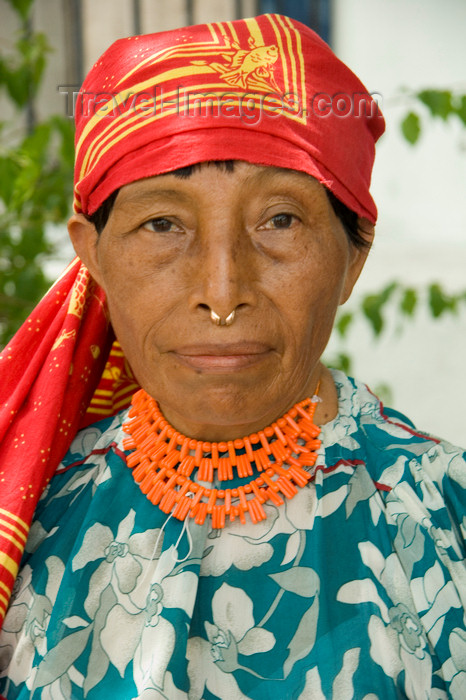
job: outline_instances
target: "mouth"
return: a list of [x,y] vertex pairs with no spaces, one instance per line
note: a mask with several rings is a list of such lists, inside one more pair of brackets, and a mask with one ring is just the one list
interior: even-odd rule
[[269,357],[272,351],[270,347],[262,343],[254,342],[240,342],[227,344],[209,344],[186,346],[178,348],[172,352],[180,363],[195,370],[218,373],[233,372],[251,367],[263,361]]

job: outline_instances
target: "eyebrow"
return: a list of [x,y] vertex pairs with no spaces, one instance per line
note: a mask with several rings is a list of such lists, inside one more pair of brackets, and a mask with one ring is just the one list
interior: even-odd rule
[[135,204],[151,203],[155,199],[164,198],[182,200],[186,201],[192,198],[188,193],[175,189],[167,188],[160,189],[156,188],[154,189],[149,189],[132,193],[123,193],[123,197],[118,203],[119,206],[123,206]]

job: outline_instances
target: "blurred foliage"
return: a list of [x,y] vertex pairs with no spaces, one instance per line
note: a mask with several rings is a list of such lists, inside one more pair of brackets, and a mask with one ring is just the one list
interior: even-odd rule
[[[433,319],[437,319],[448,313],[457,314],[466,307],[466,289],[454,294],[448,294],[439,283],[433,282],[425,288],[413,288],[397,282],[391,282],[381,290],[365,295],[354,310],[348,310],[346,306],[337,316],[335,327],[336,333],[341,343],[339,350],[330,358],[325,358],[328,365],[340,369],[350,375],[354,369],[350,353],[344,351],[344,342],[357,320],[363,318],[370,326],[375,337],[379,337],[387,327],[388,318],[395,316],[402,331],[403,322],[408,322],[420,308],[425,308]],[[409,98],[425,113],[427,107],[427,117],[440,119],[445,122],[459,118],[461,125],[466,128],[466,95],[443,89],[426,89],[413,94],[409,94]],[[423,118],[417,110],[412,109],[405,114],[400,124],[401,133],[404,139],[411,145],[417,144],[424,127]],[[378,393],[388,400],[391,391],[387,385],[378,387]],[[408,90],[403,91],[408,96]]]
[[380,336],[386,324],[387,315],[391,310],[395,310],[397,319],[402,322],[410,319],[418,308],[421,300],[424,296],[428,310],[433,318],[439,318],[447,313],[458,314],[463,304],[466,304],[466,289],[458,294],[447,294],[438,283],[433,283],[423,290],[417,290],[394,281],[377,293],[364,296],[357,312],[343,312],[334,326],[341,339],[347,337],[348,331],[358,314],[362,313],[368,322],[375,336]]
[[[448,90],[430,89],[426,89],[419,92],[414,95],[415,100],[426,107],[430,116],[436,118],[446,121],[451,118],[460,120],[462,125],[466,127],[466,95],[455,93]],[[401,132],[406,141],[413,145],[417,143],[420,137],[422,130],[422,120],[417,111],[409,111],[402,120],[401,125]]]
[[47,224],[66,221],[71,208],[73,163],[74,155],[72,122],[64,117],[53,116],[38,124],[34,121],[34,100],[40,87],[46,63],[46,56],[50,51],[45,35],[30,30],[30,16],[33,0],[7,0],[17,15],[19,28],[16,40],[0,60],[0,91],[13,107],[16,116],[8,123],[0,121],[0,348],[6,343],[51,284],[43,272],[44,260],[54,252],[45,234]]
[[466,289],[456,294],[448,294],[439,283],[432,283],[426,287],[421,289],[403,285],[399,282],[391,282],[381,290],[365,295],[353,310],[343,310],[338,314],[335,326],[335,331],[340,341],[340,347],[337,353],[330,358],[326,358],[326,363],[349,374],[353,371],[352,360],[349,354],[343,351],[344,342],[357,321],[363,318],[369,325],[375,338],[379,337],[389,325],[389,319],[395,318],[399,332],[403,330],[404,324],[408,323],[421,308],[427,311],[434,320],[449,314],[458,315],[466,306]]

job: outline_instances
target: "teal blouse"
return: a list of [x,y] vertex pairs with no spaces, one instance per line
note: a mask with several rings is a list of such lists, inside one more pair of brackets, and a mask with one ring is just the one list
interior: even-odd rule
[[464,537],[466,529],[466,453],[444,442],[416,431],[406,417],[383,407],[367,387],[334,371],[339,397],[339,416],[322,428],[322,444],[311,482],[281,507],[266,503],[267,520],[256,524],[229,521],[222,531],[165,515],[142,494],[124,460],[121,425],[127,412],[80,431],[40,501],[0,639],[0,691],[8,700],[47,699],[241,700],[296,699],[368,700],[405,697],[416,700],[466,697],[466,578]]

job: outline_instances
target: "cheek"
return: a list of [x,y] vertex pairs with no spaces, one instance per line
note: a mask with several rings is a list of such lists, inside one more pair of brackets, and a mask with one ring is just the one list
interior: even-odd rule
[[173,298],[177,293],[173,271],[169,270],[163,275],[157,274],[156,267],[147,257],[122,247],[117,252],[102,250],[101,263],[102,282],[107,296],[107,301],[110,317],[115,333],[131,363],[135,361],[135,352],[139,355],[143,353],[145,338],[162,326],[173,305]]
[[310,255],[302,266],[295,270],[291,284],[288,283],[286,294],[282,295],[282,314],[286,317],[289,330],[293,333],[296,350],[301,352],[316,351],[322,352],[329,338],[344,286],[346,266],[344,255],[337,256],[333,250],[333,256],[318,255]]

